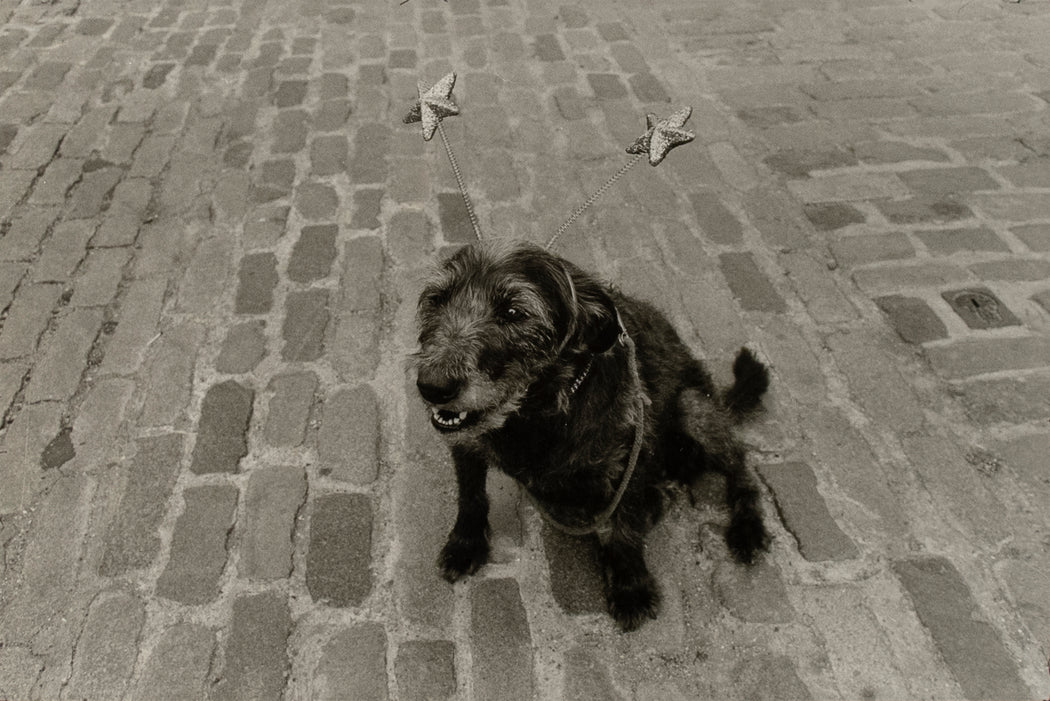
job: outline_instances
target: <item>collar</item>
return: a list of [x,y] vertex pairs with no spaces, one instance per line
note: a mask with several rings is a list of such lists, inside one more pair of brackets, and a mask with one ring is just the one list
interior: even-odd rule
[[593,363],[594,355],[591,355],[588,360],[582,371],[571,384],[568,391],[568,396],[571,400],[588,375]]

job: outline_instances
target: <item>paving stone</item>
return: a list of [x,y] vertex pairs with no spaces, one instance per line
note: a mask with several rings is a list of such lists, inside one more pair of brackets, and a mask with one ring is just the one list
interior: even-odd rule
[[30,355],[35,352],[39,338],[45,329],[62,292],[62,286],[55,284],[23,284],[16,298],[9,308],[0,337],[0,358],[5,360]]
[[58,157],[53,160],[47,165],[44,175],[38,179],[28,200],[29,204],[40,205],[60,205],[64,203],[67,193],[81,177],[83,164],[81,160]]
[[70,679],[65,691],[73,698],[121,698],[127,690],[139,651],[139,635],[146,618],[145,605],[139,597],[121,592],[101,594],[92,602],[76,650]]
[[[334,634],[321,651],[321,657],[312,675],[310,697],[330,701],[352,698],[373,701],[384,701],[388,699],[387,660],[387,635],[382,625],[373,623],[359,623]],[[406,697],[402,691],[402,699]],[[435,696],[426,698],[440,698]]]
[[376,314],[368,312],[342,312],[338,318],[328,354],[329,358],[341,381],[359,381],[372,379],[379,364],[379,334],[377,328],[378,319]]
[[32,279],[36,282],[67,282],[85,256],[87,245],[95,230],[95,221],[81,221],[63,221],[56,224],[49,238],[45,241],[40,255],[32,269]]
[[744,566],[728,561],[719,563],[713,575],[714,590],[720,602],[738,619],[749,622],[782,624],[791,622],[795,617],[795,612],[789,600],[780,569],[768,561],[764,560],[752,566]]
[[118,249],[91,249],[78,274],[73,295],[68,304],[73,307],[105,306],[114,300],[121,282],[123,269],[130,257],[129,251]]
[[897,175],[910,189],[917,193],[941,197],[958,193],[999,189],[998,183],[984,170],[974,167],[956,167],[950,168],[923,169],[900,172]]
[[843,203],[827,203],[823,204],[808,204],[804,206],[803,210],[806,217],[818,231],[831,231],[843,228],[855,223],[864,223],[866,218],[862,212],[851,205]]
[[695,212],[697,220],[705,236],[716,243],[725,244],[739,244],[742,240],[742,228],[738,219],[725,206],[718,195],[709,191],[689,192],[689,198]]
[[368,385],[359,385],[352,388],[341,390],[329,397],[324,404],[321,423],[317,441],[317,449],[322,473],[336,479],[363,486],[371,483],[378,477],[379,423],[379,409],[374,390]]
[[136,684],[131,691],[131,696],[137,698],[149,697],[161,701],[179,701],[191,698],[203,698],[206,694],[207,678],[215,645],[215,634],[205,626],[193,623],[177,623],[164,631],[146,662]]
[[919,344],[948,337],[947,330],[943,322],[931,308],[922,299],[900,295],[887,295],[873,300],[888,317],[890,323],[904,341]]
[[896,265],[885,265],[873,268],[859,269],[853,272],[852,277],[860,289],[870,294],[900,291],[904,288],[927,288],[966,283],[972,276],[962,267],[946,263],[932,262],[927,263]]
[[240,459],[248,454],[247,435],[252,412],[254,392],[231,379],[209,388],[202,402],[196,442],[192,453],[191,471],[198,475],[219,472],[234,473],[238,472]]
[[215,600],[219,593],[219,580],[226,564],[229,533],[233,526],[239,490],[231,485],[210,485],[187,488],[183,493],[184,509],[175,524],[171,542],[169,559],[157,582],[156,595],[187,605],[202,604]]
[[265,325],[264,321],[248,321],[233,326],[228,330],[218,357],[215,362],[215,368],[218,372],[233,374],[240,374],[252,371],[266,355],[266,338],[264,333]]
[[616,690],[610,677],[609,668],[592,650],[582,645],[578,645],[567,652],[565,658],[566,671],[562,698],[578,701],[617,701],[623,698]]
[[536,58],[541,61],[546,62],[564,61],[566,58],[564,53],[561,48],[556,35],[552,34],[541,34],[536,36],[533,44],[533,48]]
[[841,530],[828,510],[824,499],[818,489],[816,477],[810,467],[802,463],[761,464],[756,468],[763,480],[773,492],[778,512],[787,529],[795,538],[802,556],[811,562],[838,561],[856,558],[859,553],[856,546]]
[[23,137],[19,146],[5,161],[5,167],[16,169],[31,169],[35,170],[46,166],[54,160],[67,130],[64,125],[52,124],[41,124],[23,130]]
[[281,108],[293,107],[301,105],[305,99],[307,92],[308,83],[306,81],[292,80],[286,80],[279,83],[273,97],[273,100],[276,107]]
[[926,353],[933,367],[939,374],[948,379],[959,379],[992,372],[1038,368],[1046,366],[1050,357],[1050,340],[1042,337],[1023,336],[1019,337],[965,339],[943,346],[927,348]]
[[292,372],[275,376],[270,382],[268,389],[271,394],[266,422],[263,433],[268,443],[275,446],[298,446],[303,443],[318,384],[318,377],[313,372]]
[[135,387],[133,382],[126,378],[106,378],[95,382],[86,388],[80,406],[80,413],[73,421],[72,438],[79,464],[88,471],[100,471],[114,458],[121,457],[117,449],[120,445],[119,432]]
[[1047,452],[1050,448],[1050,435],[1043,433],[1036,433],[1005,440],[996,441],[994,450],[1013,471],[1022,483],[1037,495],[1045,493],[1050,485],[1050,477],[1042,467]]
[[455,645],[451,641],[439,640],[412,640],[400,644],[394,666],[399,696],[402,701],[439,701],[453,698],[456,692]]
[[273,153],[295,153],[305,148],[308,132],[308,126],[310,122],[308,112],[290,109],[279,112],[275,118],[273,130],[274,140],[271,149]]
[[916,232],[916,236],[920,239],[931,253],[950,254],[967,251],[1009,251],[1008,246],[994,231],[984,228],[962,228],[956,229]]
[[292,571],[293,541],[297,514],[304,505],[306,497],[306,475],[302,468],[282,466],[254,470],[249,478],[245,500],[244,530],[241,543],[241,555],[238,566],[238,575],[249,580],[269,581],[288,578]]
[[13,214],[3,220],[9,225],[3,237],[0,237],[0,259],[28,261],[36,257],[40,244],[53,224],[58,215],[58,209],[46,207],[36,207]]
[[925,147],[917,147],[903,142],[891,141],[872,141],[851,145],[853,153],[861,162],[875,164],[889,164],[910,161],[927,161],[942,162],[948,160],[948,156],[938,149]]
[[545,524],[542,533],[550,575],[552,595],[564,612],[572,615],[581,614],[602,613],[606,611],[600,556],[597,545],[593,540],[568,536]]
[[384,126],[372,124],[362,124],[354,138],[354,146],[348,169],[351,180],[355,185],[384,182],[388,174],[386,159],[389,150],[390,130]]
[[382,198],[384,193],[382,189],[363,189],[355,191],[352,208],[353,212],[350,222],[350,228],[357,229],[377,229],[380,225],[378,217],[380,212]]
[[627,90],[624,86],[619,77],[613,74],[599,73],[587,73],[588,82],[595,96],[599,100],[612,100],[624,98],[628,96]]
[[858,317],[857,311],[833,278],[828,275],[828,261],[809,252],[798,251],[782,254],[778,259],[795,292],[805,305],[810,314],[819,324],[834,324],[848,322]]
[[182,436],[177,434],[163,434],[158,436],[139,439],[136,443],[137,448],[127,470],[127,479],[115,517],[106,532],[105,547],[99,566],[99,575],[112,576],[148,566],[159,553],[160,541],[157,529],[167,510],[167,503],[180,468],[184,444]]
[[204,333],[201,325],[193,321],[177,324],[164,331],[158,338],[149,340],[151,354],[146,364],[143,405],[137,421],[143,426],[174,426],[182,416],[189,401],[193,383],[193,376],[197,355],[201,345]]
[[955,290],[942,292],[942,297],[962,318],[970,328],[979,329],[996,328],[1013,325],[1020,325],[1020,322],[1006,306],[987,288],[969,288],[961,290]]
[[282,337],[285,342],[282,348],[282,358],[286,361],[310,361],[319,359],[324,351],[324,338],[329,319],[329,302],[327,289],[312,288],[304,291],[294,291],[289,293],[285,305],[285,318],[282,327]]
[[868,329],[854,329],[847,332],[829,334],[825,340],[826,348],[830,350],[840,371],[846,375],[850,394],[856,402],[874,422],[897,432],[909,432],[920,430],[925,422],[925,413],[909,383],[899,370],[900,360],[895,357],[895,349],[881,331]]
[[339,493],[319,496],[314,500],[310,525],[309,547],[306,559],[306,584],[313,600],[339,607],[360,606],[372,590],[371,556],[372,536],[372,516],[370,499],[364,495]]
[[892,561],[892,569],[911,598],[918,618],[928,630],[946,662],[968,698],[1028,698],[1030,692],[1020,678],[1014,661],[1002,644],[996,631],[985,619],[965,582],[956,569],[947,558],[933,556],[920,559]]
[[792,180],[787,183],[789,190],[805,204],[833,202],[872,200],[882,200],[908,196],[908,190],[894,173],[867,173],[859,172],[833,175],[826,175],[803,180]]
[[807,176],[811,171],[857,165],[857,159],[852,153],[840,148],[825,150],[801,150],[791,149],[780,151],[763,159],[763,162],[775,171],[796,178]]
[[339,206],[339,198],[336,190],[332,187],[323,183],[310,182],[302,184],[296,188],[295,199],[295,207],[306,220],[323,220],[333,218]]
[[534,686],[532,640],[517,580],[507,578],[476,581],[471,590],[471,644],[474,693],[478,698],[529,699],[533,698]]
[[333,224],[303,227],[298,240],[293,247],[287,270],[288,277],[295,282],[310,282],[327,277],[337,253],[335,243],[338,226]]
[[1043,219],[1050,217],[1050,192],[1031,191],[994,194],[977,193],[968,198],[969,202],[988,218],[1013,222],[1024,222]]
[[1050,224],[1036,224],[1010,228],[1011,232],[1025,243],[1028,248],[1033,251],[1044,252],[1050,251]]
[[103,319],[103,311],[96,309],[69,310],[58,318],[56,327],[34,369],[32,377],[26,391],[26,400],[30,402],[49,401],[68,401],[76,391],[89,362],[89,353],[100,331]]
[[758,267],[751,253],[724,253],[719,256],[719,265],[731,290],[743,309],[750,311],[759,311],[781,313],[787,310],[786,304],[764,274]]
[[310,153],[311,163],[311,175],[318,176],[335,175],[346,171],[348,160],[348,143],[346,137],[342,135],[331,135],[329,136],[317,136],[312,140]]
[[910,258],[915,256],[915,250],[905,234],[900,233],[880,234],[869,233],[861,235],[845,236],[832,242],[830,248],[835,259],[841,266],[850,267],[884,261]]
[[880,212],[893,224],[929,224],[946,223],[968,218],[974,215],[966,205],[948,198],[921,195],[910,199],[898,200],[880,200],[875,203]]
[[972,264],[968,266],[969,270],[980,279],[987,280],[1030,281],[1042,281],[1050,279],[1050,261],[1039,259],[1013,259],[1009,260],[990,261]]
[[229,637],[226,643],[222,675],[211,689],[210,697],[218,700],[235,699],[282,700],[291,666],[287,650],[287,642],[294,628],[286,596],[278,591],[255,594],[238,596],[234,601]]
[[86,171],[80,181],[70,192],[64,216],[69,220],[80,219],[92,219],[98,217],[103,210],[108,197],[123,176],[123,170],[115,167],[103,167],[97,170]]
[[238,274],[239,282],[235,302],[235,312],[241,314],[257,314],[270,312],[273,301],[273,292],[278,280],[276,269],[276,258],[273,253],[265,252],[245,255],[241,263]]

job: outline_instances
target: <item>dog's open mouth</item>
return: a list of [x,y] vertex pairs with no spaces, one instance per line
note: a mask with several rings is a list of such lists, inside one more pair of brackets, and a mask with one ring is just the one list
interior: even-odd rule
[[455,412],[431,407],[431,422],[436,429],[443,432],[451,432],[459,430],[473,424],[478,419],[478,413],[465,411]]

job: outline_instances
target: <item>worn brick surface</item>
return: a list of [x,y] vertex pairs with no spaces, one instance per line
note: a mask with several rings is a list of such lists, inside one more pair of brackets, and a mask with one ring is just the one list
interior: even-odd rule
[[277,591],[239,596],[234,602],[229,635],[223,655],[224,664],[222,674],[211,690],[211,697],[217,699],[282,699],[290,666],[286,643],[292,629],[291,613],[285,596]]
[[245,497],[244,531],[240,545],[239,576],[254,580],[270,580],[286,578],[291,573],[293,540],[297,514],[304,504],[306,493],[306,478],[302,469],[284,466],[254,470],[250,476]]
[[237,473],[240,459],[247,454],[247,433],[252,411],[253,391],[236,382],[231,380],[211,386],[202,402],[196,441],[194,446],[191,467],[192,471],[198,474],[220,472]]
[[157,529],[166,511],[167,500],[175,483],[184,449],[184,439],[176,433],[140,439],[134,456],[129,463],[127,479],[117,512],[106,533],[105,545],[98,573],[105,576],[121,574],[131,569],[148,566],[159,553],[160,541]]
[[[1050,85],[1039,72],[1050,15],[1044,3],[757,3],[524,3],[514,0],[393,3],[382,12],[348,0],[281,6],[244,3],[0,3],[0,674],[0,698],[493,698],[998,698],[974,678],[1021,698],[1045,698],[1046,558],[1038,545],[1049,486],[1043,473],[1050,378],[1047,349],[1050,141],[1043,135]],[[662,617],[623,637],[608,618],[593,544],[550,534],[507,476],[489,475],[492,560],[469,580],[448,586],[434,564],[455,517],[456,481],[447,448],[429,425],[413,385],[415,295],[435,260],[475,236],[442,145],[401,122],[418,88],[453,69],[460,114],[443,122],[484,233],[540,241],[624,162],[646,119],[689,105],[695,142],[678,147],[659,168],[632,168],[558,242],[563,256],[661,307],[721,384],[729,380],[732,354],[745,342],[772,366],[771,392],[744,439],[765,474],[766,516],[778,541],[754,569],[724,559],[722,510],[707,501],[675,505],[647,541],[647,557],[665,595]],[[967,553],[949,575],[906,572],[941,553]],[[241,388],[219,403],[214,390],[233,375]],[[193,447],[220,457],[206,466]]]
[[455,646],[451,641],[439,640],[413,640],[399,645],[395,665],[395,674],[400,698],[406,701],[436,701],[453,698],[456,691],[455,656]]
[[308,290],[289,293],[285,306],[285,316],[282,328],[282,335],[284,342],[281,352],[282,358],[287,361],[307,361],[319,359],[324,349],[325,332],[329,322],[329,294],[326,289],[313,288]]
[[268,387],[268,391],[272,393],[268,405],[268,412],[263,432],[268,444],[279,446],[297,446],[303,442],[318,386],[318,378],[313,372],[295,372],[274,376]]
[[180,623],[166,629],[147,660],[137,684],[130,692],[136,696],[147,695],[158,700],[173,701],[189,698],[197,698],[204,695],[215,642],[215,634],[205,626],[189,623]]
[[471,592],[471,635],[474,689],[478,698],[532,699],[534,686],[532,642],[518,584],[515,579],[491,579],[476,583]]
[[119,698],[127,691],[139,650],[138,643],[141,629],[146,615],[143,601],[137,596],[119,592],[109,595],[104,593],[91,604],[77,647],[72,667],[72,674],[66,692],[73,698]]
[[930,632],[967,698],[1025,698],[1030,693],[1017,674],[1016,668],[991,625],[987,623],[958,571],[949,560],[942,557],[929,557],[921,559],[893,561],[892,568],[911,599],[920,620]]
[[388,698],[387,659],[387,637],[382,625],[366,623],[355,625],[335,633],[322,649],[321,658],[313,672],[309,697],[334,701],[346,698],[357,698],[384,701]]
[[265,324],[261,321],[251,321],[234,325],[228,330],[219,355],[215,362],[215,367],[219,372],[237,374],[249,372],[254,369],[266,355],[266,349]]
[[360,605],[368,595],[372,586],[371,554],[372,538],[372,507],[369,498],[356,494],[327,494],[314,500],[310,524],[310,539],[306,565],[306,583],[311,595],[316,601],[339,607]]
[[175,525],[170,548],[170,557],[157,582],[157,595],[186,604],[198,604],[210,602],[218,595],[219,579],[226,564],[228,551],[228,539],[238,498],[238,490],[232,486],[204,486],[185,489],[183,494],[184,508]]
[[325,400],[317,442],[317,448],[322,473],[337,479],[360,485],[370,484],[378,476],[379,426],[379,416],[377,400],[373,389],[367,385],[360,385],[337,392]]
[[762,478],[773,492],[779,514],[785,525],[795,538],[801,553],[808,561],[842,560],[857,557],[858,550],[849,537],[841,530],[828,510],[824,499],[818,490],[816,477],[810,467],[802,463],[762,464],[757,468]]

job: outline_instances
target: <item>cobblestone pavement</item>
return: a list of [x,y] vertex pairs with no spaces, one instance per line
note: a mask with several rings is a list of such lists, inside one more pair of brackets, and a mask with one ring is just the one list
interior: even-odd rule
[[[1050,7],[1045,0],[776,0],[450,0],[298,0],[0,0],[0,699],[117,699],[1044,699],[1050,692],[1050,472]],[[630,636],[617,633],[603,609],[591,545],[550,533],[511,482],[493,479],[495,561],[453,588],[437,578],[434,559],[454,516],[451,465],[412,391],[413,305],[424,272],[441,250],[472,237],[441,146],[401,123],[420,79],[432,82],[454,68],[462,115],[445,122],[487,232],[541,241],[627,157],[621,151],[643,131],[644,114],[692,105],[696,138],[655,169],[639,165],[563,238],[559,251],[629,291],[656,301],[723,381],[734,349],[749,342],[774,368],[768,413],[746,432],[775,540],[770,555],[751,571],[729,563],[720,539],[725,513],[682,497],[651,539],[648,554],[666,599],[661,617]]]

